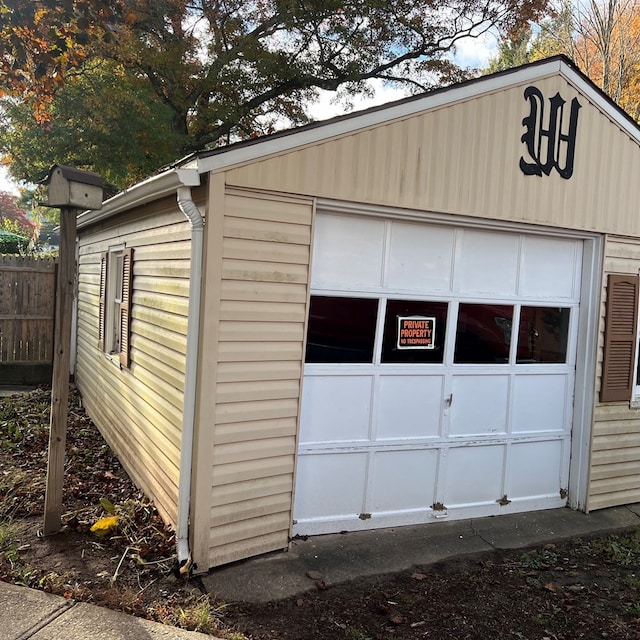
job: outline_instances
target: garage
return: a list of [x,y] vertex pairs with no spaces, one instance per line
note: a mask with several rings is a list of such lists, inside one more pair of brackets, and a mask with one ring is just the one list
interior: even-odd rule
[[319,212],[316,217],[311,276],[311,293],[304,372],[293,533],[304,535],[407,524],[562,506],[567,500],[583,250],[583,240],[562,235],[468,226],[359,215]]
[[[76,382],[88,411],[133,478],[177,531],[179,561],[199,571],[289,547],[294,536],[433,523],[569,506],[585,512],[640,501],[640,301],[640,129],[565,58],[553,58],[338,118],[196,154],[132,187],[79,218]],[[107,283],[121,275],[132,286],[129,311],[106,320],[102,307],[116,308],[116,287]],[[100,335],[121,335],[121,358]]]

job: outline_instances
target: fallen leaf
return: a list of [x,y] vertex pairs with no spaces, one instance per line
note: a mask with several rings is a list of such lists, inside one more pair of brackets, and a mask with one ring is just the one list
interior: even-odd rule
[[114,531],[117,526],[118,522],[118,516],[108,516],[101,518],[97,521],[94,524],[89,530],[94,533],[100,537],[103,537]]
[[556,592],[559,590],[558,585],[552,582],[551,582],[544,584],[544,589],[545,589],[551,592]]
[[399,625],[404,623],[405,621],[403,616],[395,614],[397,615],[394,615],[390,616],[389,620],[392,624]]
[[108,499],[103,497],[99,499],[100,504],[103,508],[103,509],[109,513],[114,514],[115,512],[115,507]]
[[410,577],[416,580],[421,581],[427,578],[426,574],[420,573],[413,573]]

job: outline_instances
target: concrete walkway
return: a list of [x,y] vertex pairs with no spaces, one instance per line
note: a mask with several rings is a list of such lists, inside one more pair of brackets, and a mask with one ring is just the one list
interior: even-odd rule
[[64,599],[63,597],[0,582],[0,639],[5,640],[211,640],[212,636],[182,630],[169,626],[144,620],[96,606]]
[[596,511],[588,515],[568,508],[466,520],[454,521],[352,533],[318,536],[293,541],[290,552],[279,552],[238,563],[212,571],[202,579],[206,589],[212,595],[227,603],[240,601],[261,602],[285,598],[316,588],[315,580],[321,579],[329,586],[361,577],[400,571],[416,565],[425,565],[462,555],[501,549],[518,549],[588,535],[609,533],[640,526],[640,504]]

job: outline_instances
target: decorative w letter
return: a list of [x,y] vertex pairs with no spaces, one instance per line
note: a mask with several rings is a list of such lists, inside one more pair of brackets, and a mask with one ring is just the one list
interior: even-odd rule
[[574,159],[577,127],[580,104],[576,98],[572,99],[567,133],[563,132],[564,108],[566,102],[557,92],[549,101],[550,109],[548,118],[545,122],[545,102],[541,91],[532,85],[524,89],[524,97],[530,101],[530,114],[521,121],[526,128],[526,132],[521,136],[521,141],[525,143],[532,162],[528,162],[521,156],[519,166],[525,175],[549,176],[554,167],[562,178],[568,179],[572,176]]

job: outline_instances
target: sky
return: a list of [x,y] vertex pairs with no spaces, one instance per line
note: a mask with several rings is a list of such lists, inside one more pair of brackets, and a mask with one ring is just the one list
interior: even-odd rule
[[8,174],[7,169],[4,167],[0,166],[0,191],[10,192],[17,195],[19,193],[18,189],[18,185],[11,181]]
[[[497,40],[495,36],[489,33],[476,38],[468,38],[458,41],[454,58],[455,62],[463,67],[479,68],[486,66],[490,58],[496,54],[497,48]],[[385,87],[382,82],[372,81],[374,92],[373,97],[358,97],[352,100],[352,107],[347,111],[357,111],[403,98],[407,95],[402,89]],[[334,93],[321,90],[319,100],[309,107],[309,114],[315,120],[327,119],[347,112],[344,106],[333,102]],[[0,191],[6,191],[15,194],[19,194],[19,185],[12,181],[5,167],[0,166]]]
[[[490,59],[497,54],[498,41],[495,35],[488,33],[476,38],[468,38],[458,41],[454,57],[454,61],[463,68],[482,68],[487,66]],[[356,111],[404,98],[409,94],[400,88],[385,87],[381,81],[374,80],[370,82],[374,89],[373,98],[360,96],[352,100],[353,108],[348,111]],[[342,115],[346,112],[344,106],[333,103],[335,94],[327,91],[320,91],[320,99],[308,109],[309,115],[315,120],[320,120]]]

